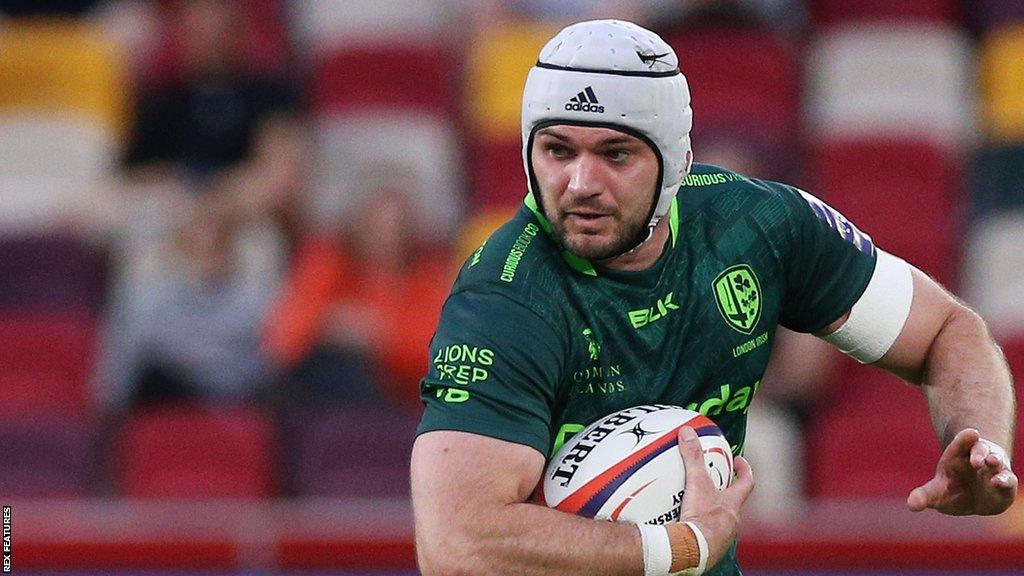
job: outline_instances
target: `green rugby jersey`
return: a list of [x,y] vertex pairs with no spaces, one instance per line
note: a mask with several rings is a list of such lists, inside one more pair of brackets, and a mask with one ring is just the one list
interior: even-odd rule
[[[778,324],[803,333],[821,330],[848,310],[864,291],[875,266],[875,248],[870,239],[822,201],[791,186],[748,178],[714,166],[695,164],[679,191],[668,216],[671,232],[663,253],[653,266],[641,272],[615,272],[598,268],[562,249],[530,196],[516,214],[466,260],[446,302],[430,348],[430,370],[421,383],[421,395],[426,407],[418,432],[455,429],[531,446],[548,457],[569,437],[605,414],[637,405],[656,403],[684,406],[709,416],[725,432],[735,454],[743,453],[747,410],[761,383]],[[728,557],[709,574],[739,574],[734,545]]]

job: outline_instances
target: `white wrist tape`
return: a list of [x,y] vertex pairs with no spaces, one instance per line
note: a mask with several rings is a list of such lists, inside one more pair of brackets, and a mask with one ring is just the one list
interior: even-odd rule
[[989,448],[990,452],[999,455],[1008,470],[1012,470],[1010,458],[1006,450],[997,444],[981,437],[978,442],[984,443]]
[[871,363],[881,359],[898,337],[909,315],[913,297],[913,283],[910,264],[878,248],[875,270],[864,292],[852,308],[846,322],[837,330],[822,339],[862,363]]
[[699,563],[695,571],[690,570],[687,576],[699,576],[704,573],[707,568],[707,564],[709,556],[709,547],[706,539],[702,532],[694,522],[689,521],[684,523],[693,531],[697,541],[699,550]]
[[645,576],[666,576],[670,573],[672,558],[671,545],[667,529],[661,525],[638,524],[642,544]]

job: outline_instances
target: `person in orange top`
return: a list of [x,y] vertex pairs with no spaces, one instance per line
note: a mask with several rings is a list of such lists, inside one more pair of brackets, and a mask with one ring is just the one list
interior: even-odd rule
[[428,346],[454,274],[449,250],[423,245],[416,235],[417,223],[401,191],[382,189],[367,195],[353,219],[339,234],[312,236],[299,244],[289,278],[270,315],[263,341],[264,352],[312,402],[340,400],[348,403],[375,399],[380,396],[409,409],[419,409],[418,383],[428,367]]

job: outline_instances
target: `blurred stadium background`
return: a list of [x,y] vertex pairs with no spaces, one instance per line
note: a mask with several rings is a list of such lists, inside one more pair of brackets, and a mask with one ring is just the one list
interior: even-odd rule
[[[544,41],[565,22],[598,17],[630,18],[657,31],[676,48],[693,93],[695,159],[803,187],[831,203],[886,248],[911,261],[959,293],[988,320],[1017,374],[1024,373],[1024,6],[1021,0],[812,0],[499,1],[477,0],[25,0],[0,2],[0,502],[12,506],[13,569],[41,573],[415,573],[406,466],[419,410],[416,386],[440,306],[460,263],[522,200],[519,105],[523,80]],[[1024,508],[988,519],[911,515],[901,500],[931,474],[939,451],[921,395],[889,376],[863,368],[805,337],[783,333],[751,416],[748,450],[760,483],[744,522],[740,556],[750,574],[1024,574]],[[1015,462],[1024,462],[1019,426]]]

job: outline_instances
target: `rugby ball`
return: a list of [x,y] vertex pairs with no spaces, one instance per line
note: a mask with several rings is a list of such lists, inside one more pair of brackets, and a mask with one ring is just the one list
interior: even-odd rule
[[565,442],[547,465],[538,496],[547,506],[565,512],[592,518],[646,524],[663,524],[679,520],[685,483],[685,469],[678,448],[678,432],[683,425],[693,427],[698,434],[708,472],[715,486],[720,490],[730,485],[733,474],[733,459],[729,444],[719,428],[708,418],[695,411],[668,405],[642,405],[619,411],[598,420]]

